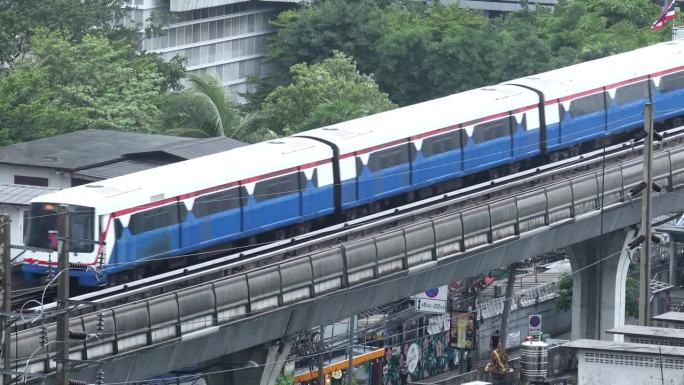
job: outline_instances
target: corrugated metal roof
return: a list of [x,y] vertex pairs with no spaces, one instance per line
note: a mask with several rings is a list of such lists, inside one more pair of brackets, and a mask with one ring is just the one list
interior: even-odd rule
[[182,137],[144,134],[118,131],[89,129],[32,141],[15,144],[0,148],[0,163],[14,164],[55,168],[70,170],[76,170],[120,159],[123,154],[143,151],[149,149],[185,142],[196,141],[196,139]]
[[157,167],[168,163],[151,161],[129,160],[124,160],[101,166],[78,171],[72,175],[73,177],[85,179],[94,181],[111,178]]
[[28,205],[33,198],[58,190],[55,188],[35,186],[10,184],[0,184],[0,203],[11,204]]
[[168,154],[185,160],[192,159],[221,152],[231,150],[248,144],[231,138],[223,137],[213,137],[211,138],[194,139],[190,141],[165,145],[160,146],[149,150],[126,154],[126,158],[130,158],[160,152]]

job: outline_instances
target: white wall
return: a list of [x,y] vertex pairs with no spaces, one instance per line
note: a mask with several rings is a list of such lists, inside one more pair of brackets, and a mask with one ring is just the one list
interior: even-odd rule
[[[29,206],[4,204],[0,204],[0,215],[9,215],[12,220],[10,230],[10,245],[23,245],[23,210],[27,209]],[[22,250],[11,249],[11,256],[14,257],[18,255]]]
[[3,164],[0,167],[0,184],[14,184],[14,176],[18,175],[45,178],[48,178],[48,187],[61,188],[71,187],[71,178],[69,174],[60,172],[47,168],[27,166]]
[[[578,350],[578,385],[653,385],[663,383],[669,385],[684,385],[684,357],[662,356],[655,354],[636,354],[628,352],[609,351],[611,352]],[[660,379],[664,377],[664,382]]]

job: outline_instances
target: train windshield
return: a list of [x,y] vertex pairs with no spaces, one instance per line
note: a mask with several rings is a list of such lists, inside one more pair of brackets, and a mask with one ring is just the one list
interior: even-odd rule
[[[36,248],[57,250],[57,240],[50,233],[51,230],[57,230],[57,221],[58,205],[47,203],[32,203],[25,219],[25,242],[26,246]],[[94,249],[94,209],[89,207],[69,205],[70,238],[72,239],[69,245],[70,252],[92,252]]]

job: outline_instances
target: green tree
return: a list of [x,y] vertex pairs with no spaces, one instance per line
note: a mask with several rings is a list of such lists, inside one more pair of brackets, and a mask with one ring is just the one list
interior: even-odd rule
[[564,311],[569,310],[572,306],[572,299],[573,283],[572,274],[568,273],[561,274],[558,290],[558,295],[556,299],[555,307],[557,310]]
[[4,134],[6,141],[12,142],[30,140],[88,128],[101,128],[148,132],[156,132],[161,116],[159,97],[170,87],[177,83],[184,72],[182,62],[164,63],[157,55],[138,55],[128,41],[111,41],[100,35],[85,35],[80,42],[71,42],[65,34],[41,29],[35,32],[28,47],[29,54],[17,61],[5,75],[0,77],[0,138]]
[[653,33],[648,27],[660,12],[659,7],[646,0],[583,0],[569,1],[563,0],[558,3],[553,12],[537,12],[534,22],[539,36],[543,36],[553,52],[559,52],[550,64],[554,68],[594,59],[634,49],[663,40],[667,36],[661,33]]
[[64,39],[70,42],[77,42],[87,35],[97,32],[106,34],[122,30],[123,26],[111,22],[116,18],[121,18],[125,11],[126,0],[0,0],[0,68],[12,63],[29,49],[31,39],[36,30],[43,28],[52,31],[62,31]]
[[631,263],[628,270],[628,277],[626,282],[625,301],[625,315],[633,317],[638,318],[638,303],[640,284],[638,279],[634,277],[639,270],[639,263]]
[[361,72],[370,72],[377,60],[374,48],[383,33],[384,20],[381,9],[374,0],[328,0],[305,6],[301,9],[282,12],[272,24],[279,30],[268,45],[267,57],[285,70],[298,63],[316,64],[331,56],[334,50],[341,51],[356,58],[363,58],[363,63],[360,67]]
[[383,34],[384,22],[381,7],[373,0],[325,0],[306,4],[297,9],[281,12],[272,23],[278,30],[277,34],[271,38],[266,51],[267,60],[273,64],[273,71],[268,79],[251,79],[257,86],[257,92],[246,96],[250,109],[259,109],[265,98],[278,86],[290,83],[292,74],[289,68],[299,63],[316,64],[331,56],[334,50],[341,51],[359,60],[359,69],[364,73],[371,73],[380,58],[376,56],[375,46]]
[[389,100],[387,94],[381,92],[372,77],[360,73],[352,59],[335,50],[332,57],[318,64],[308,65],[303,63],[292,66],[290,70],[293,77],[292,83],[286,86],[280,86],[267,96],[263,106],[268,127],[279,133],[288,135],[302,131],[388,110],[396,107]]
[[530,23],[534,21],[534,17],[527,9],[513,14],[501,23],[498,41],[501,45],[495,50],[496,58],[496,81],[500,82],[550,70],[553,54],[549,45],[543,38],[539,36],[535,27]]
[[276,137],[274,133],[266,129],[260,129],[255,125],[264,115],[260,112],[252,112],[242,115],[231,99],[230,95],[220,81],[214,77],[190,75],[191,88],[168,95],[164,124],[167,133],[183,136],[200,137],[229,137],[239,140],[250,142],[255,142]]
[[275,384],[278,385],[293,385],[294,383],[294,375],[291,373],[287,373],[281,372],[277,378]]

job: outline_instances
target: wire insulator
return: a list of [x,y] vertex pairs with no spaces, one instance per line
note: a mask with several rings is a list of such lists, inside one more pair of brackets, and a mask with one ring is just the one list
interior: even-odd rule
[[89,265],[85,263],[75,262],[69,264],[71,269],[87,270]]
[[74,331],[70,330],[69,333],[69,337],[70,339],[81,340],[85,340],[87,337],[87,333],[83,331]]
[[98,335],[101,335],[105,330],[105,329],[104,315],[101,308],[98,312],[98,318],[97,322],[96,329]]
[[39,338],[40,344],[43,348],[47,345],[48,341],[47,327],[45,324],[41,324],[39,332]]
[[644,235],[640,235],[640,236],[628,243],[628,247],[632,250],[639,246],[642,243],[646,240],[646,237]]
[[103,385],[104,383],[105,375],[104,377],[104,372],[102,368],[99,368],[96,373],[96,385]]
[[75,380],[69,379],[68,382],[69,385],[88,385],[87,382],[78,380]]

